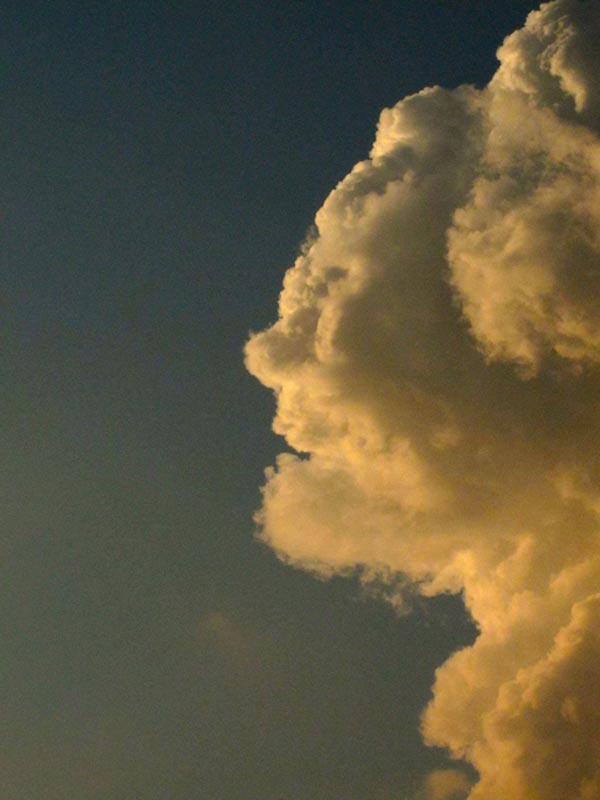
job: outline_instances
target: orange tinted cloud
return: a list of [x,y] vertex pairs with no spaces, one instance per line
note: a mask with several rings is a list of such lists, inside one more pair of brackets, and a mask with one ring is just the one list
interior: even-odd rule
[[587,800],[600,797],[600,760],[597,753],[595,712],[583,700],[600,694],[600,664],[595,623],[599,601],[600,421],[596,400],[600,387],[600,56],[600,6],[575,0],[555,0],[529,16],[523,29],[507,39],[499,51],[501,65],[487,88],[427,89],[382,112],[372,153],[334,189],[315,218],[316,228],[285,278],[276,324],[251,338],[246,351],[248,369],[277,394],[275,428],[302,457],[285,454],[267,475],[258,533],[287,562],[326,575],[361,567],[366,581],[404,574],[425,594],[461,591],[480,632],[474,645],[453,655],[437,672],[433,700],[422,717],[425,740],[473,763],[482,778],[469,794],[470,800]]

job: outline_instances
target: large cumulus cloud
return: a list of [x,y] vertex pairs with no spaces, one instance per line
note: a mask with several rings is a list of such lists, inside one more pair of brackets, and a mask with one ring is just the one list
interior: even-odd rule
[[500,67],[487,88],[427,89],[382,112],[372,152],[332,191],[315,219],[315,228],[285,279],[277,323],[247,343],[247,368],[278,396],[275,428],[299,455],[284,454],[268,474],[259,519],[261,536],[284,560],[325,575],[357,568],[380,581],[406,575],[422,593],[461,592],[480,632],[474,645],[456,654],[438,670],[432,702],[422,718],[425,739],[474,764],[482,778],[469,795],[473,800],[600,799],[600,765],[594,737],[598,721],[583,699],[600,695],[600,657],[597,635],[600,577],[600,416],[596,400],[600,386],[600,125],[600,4],[558,0],[541,6],[499,49]]

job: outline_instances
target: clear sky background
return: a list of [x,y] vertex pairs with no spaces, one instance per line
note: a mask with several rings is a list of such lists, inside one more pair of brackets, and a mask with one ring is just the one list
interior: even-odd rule
[[418,738],[419,713],[428,699],[434,668],[474,633],[456,599],[419,600],[410,616],[399,618],[383,604],[363,597],[353,581],[324,583],[284,566],[252,537],[263,472],[285,445],[269,431],[274,401],[244,370],[241,352],[248,333],[272,322],[283,274],[327,192],[370,150],[380,109],[427,85],[485,84],[495,69],[494,53],[504,36],[522,23],[533,2],[401,0],[374,4],[346,2],[221,3],[163,2],[58,2],[4,2],[1,16],[2,135],[0,324],[2,579],[0,585],[0,792],[5,800],[380,800],[413,798],[426,771],[446,764],[443,753],[425,749]]

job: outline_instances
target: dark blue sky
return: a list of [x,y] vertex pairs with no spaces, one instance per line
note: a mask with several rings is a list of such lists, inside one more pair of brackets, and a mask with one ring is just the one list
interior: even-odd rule
[[426,770],[446,761],[419,744],[418,719],[435,667],[473,633],[456,600],[420,601],[410,617],[398,618],[384,605],[363,599],[353,581],[320,582],[283,566],[252,538],[263,472],[284,444],[269,432],[273,400],[243,369],[242,348],[248,333],[273,321],[282,276],[322,200],[357,160],[367,157],[380,109],[429,84],[485,83],[495,69],[494,50],[533,5],[528,2],[325,2],[200,4],[182,1],[73,3],[6,2],[0,15],[2,96],[1,279],[2,545],[0,707],[0,782],[5,800],[190,800],[381,800],[411,796]]

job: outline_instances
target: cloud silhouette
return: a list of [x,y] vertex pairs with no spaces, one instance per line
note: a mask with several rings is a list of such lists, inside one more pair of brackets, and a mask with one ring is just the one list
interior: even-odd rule
[[425,89],[382,112],[373,149],[329,195],[296,262],[285,277],[276,324],[251,338],[246,349],[247,368],[277,395],[275,429],[299,455],[284,454],[268,473],[259,517],[260,535],[285,561],[325,576],[360,569],[364,580],[393,581],[399,573],[425,595],[460,592],[480,632],[473,645],[455,654],[437,671],[432,700],[423,717],[424,739],[473,764],[481,778],[468,795],[471,800],[595,800],[600,797],[600,762],[597,739],[600,680],[599,620],[600,608],[600,418],[597,400],[600,384],[600,4],[557,0],[530,14],[522,30],[510,35],[499,50],[500,67],[486,88]]

